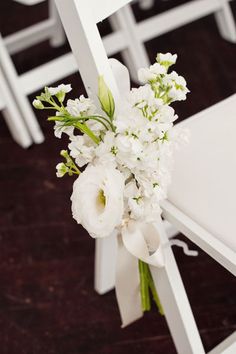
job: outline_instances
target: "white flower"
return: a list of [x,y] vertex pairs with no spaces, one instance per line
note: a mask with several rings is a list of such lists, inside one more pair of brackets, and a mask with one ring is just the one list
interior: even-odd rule
[[54,133],[55,137],[60,138],[61,138],[62,134],[63,133],[67,134],[69,137],[73,136],[74,128],[73,126],[67,126],[63,123],[65,122],[55,121],[54,129]]
[[140,68],[138,71],[138,78],[141,84],[142,83],[144,84],[150,81],[155,79],[155,74],[151,72],[148,68]]
[[49,92],[52,96],[58,94],[60,92],[67,93],[71,91],[72,89],[70,84],[67,85],[63,84],[58,85],[60,86],[54,87],[49,87],[48,90]]
[[111,132],[112,131],[107,131],[102,142],[97,146],[95,152],[97,157],[100,164],[104,164],[106,166],[107,164],[111,165],[112,164],[116,168],[116,164],[115,160],[118,149],[117,148],[115,138],[115,133]]
[[65,163],[60,163],[56,165],[56,171],[57,169],[56,176],[59,178],[63,177],[68,171],[69,170],[67,166],[66,167]]
[[159,53],[157,56],[157,61],[161,64],[169,67],[170,66],[176,63],[177,58],[177,54],[172,55],[171,53],[167,53],[165,54]]
[[44,105],[43,104],[40,100],[36,99],[34,99],[32,103],[35,108],[38,109],[44,109]]
[[116,227],[120,225],[122,220],[122,216],[124,211],[123,197],[124,189],[124,179],[122,174],[117,170],[109,166],[105,167],[100,165],[94,166],[89,165],[73,184],[73,192],[71,197],[72,205],[72,212],[74,219],[86,229],[92,237],[105,237],[110,235]]
[[74,158],[76,163],[79,167],[83,167],[86,164],[91,162],[95,156],[95,148],[94,144],[91,139],[86,136],[87,135],[84,135],[80,136],[72,136],[70,140],[71,140],[71,143],[67,146],[70,150],[70,155]]
[[85,98],[84,95],[81,95],[80,97],[74,100],[70,99],[67,102],[66,110],[73,116],[76,117],[83,115],[87,115],[86,116],[94,114],[96,110],[96,106],[94,105],[92,100],[88,98]]
[[186,95],[189,91],[187,87],[186,86],[186,81],[183,77],[179,75],[174,71],[164,77],[163,80],[164,85],[166,85],[170,87],[170,89],[168,93],[168,96],[171,98],[172,102],[175,101],[179,101],[184,100],[186,99]]
[[150,68],[142,68],[138,70],[138,78],[140,82],[145,84],[146,83],[150,81],[156,80],[157,76],[166,73],[166,68],[159,63],[156,63],[152,65],[151,64]]

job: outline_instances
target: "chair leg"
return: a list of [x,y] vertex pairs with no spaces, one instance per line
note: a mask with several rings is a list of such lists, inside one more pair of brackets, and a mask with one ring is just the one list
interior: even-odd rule
[[110,236],[110,237],[98,239],[95,240],[95,289],[99,294],[103,294],[109,291],[114,288],[115,282],[116,256],[117,258],[117,238],[115,233]]
[[114,31],[118,30],[122,31],[126,39],[128,44],[126,48],[122,53],[125,63],[129,70],[131,77],[134,81],[138,82],[137,72],[140,67],[146,67],[150,66],[150,62],[144,45],[138,38],[135,32],[136,24],[132,8],[128,5],[119,10],[119,11],[110,17],[111,25]]
[[138,0],[140,8],[143,10],[147,10],[151,9],[154,5],[155,0]]
[[3,110],[3,114],[9,129],[11,133],[13,138],[18,144],[24,148],[28,147],[32,144],[32,140],[29,134],[22,118],[14,101],[13,97],[11,97],[11,94],[1,70],[0,71],[0,90],[1,94],[4,98],[5,106]]
[[215,13],[215,16],[216,20],[221,36],[225,39],[231,42],[236,43],[236,26],[232,12],[229,3],[224,0],[222,2],[222,8]]
[[53,33],[50,39],[50,43],[52,47],[58,47],[64,44],[66,39],[64,30],[58,13],[54,0],[49,0],[49,17],[55,21],[55,25],[54,28]]
[[21,87],[18,75],[10,57],[5,47],[5,46],[2,38],[0,34],[0,65],[4,74],[6,80],[11,91],[11,93],[19,110],[32,137],[35,143],[40,143],[44,141],[44,138],[41,130],[28,99],[23,93],[22,87]]
[[168,241],[164,228],[162,228],[162,234],[163,248],[165,259],[165,267],[161,268],[151,267],[151,271],[162,305],[164,309],[165,315],[176,349],[179,354],[205,354],[205,351],[203,347],[199,333],[193,315],[185,290],[173,253]]

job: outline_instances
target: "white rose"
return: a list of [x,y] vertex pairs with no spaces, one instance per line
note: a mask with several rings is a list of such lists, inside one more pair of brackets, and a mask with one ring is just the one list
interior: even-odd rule
[[88,166],[85,170],[74,183],[73,188],[73,192],[71,197],[72,205],[72,212],[74,219],[86,229],[93,238],[109,236],[115,228],[121,224],[124,208],[123,200],[124,186],[124,179],[122,174],[117,170],[109,166],[105,168],[102,164],[95,166]]

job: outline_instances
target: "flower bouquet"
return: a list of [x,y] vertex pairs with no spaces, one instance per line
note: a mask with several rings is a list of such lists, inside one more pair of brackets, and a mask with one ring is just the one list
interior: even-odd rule
[[[170,175],[172,160],[172,153],[177,143],[184,139],[184,135],[173,128],[173,122],[178,118],[171,105],[174,101],[185,100],[188,91],[185,79],[173,71],[169,73],[169,69],[176,61],[178,55],[157,54],[156,62],[148,68],[141,68],[138,73],[141,86],[130,90],[128,82],[122,84],[125,88],[116,101],[101,75],[98,79],[98,91],[99,107],[82,95],[74,100],[69,99],[64,105],[66,94],[71,90],[71,86],[62,84],[55,88],[51,87],[47,88],[33,102],[34,108],[50,110],[54,113],[47,119],[54,122],[55,137],[61,138],[62,133],[67,134],[69,139],[68,150],[60,151],[64,161],[56,166],[58,178],[67,174],[76,176],[71,197],[73,218],[86,229],[93,238],[109,237],[116,230],[118,239],[118,246],[122,260],[119,257],[118,251],[116,291],[123,324],[126,325],[142,315],[143,311],[150,310],[150,294],[162,314],[163,312],[148,265],[163,266],[164,262],[161,250],[161,242],[157,224],[161,222],[160,201],[166,197],[167,187],[170,182]],[[131,269],[135,269],[132,274],[126,273]],[[121,66],[123,71],[127,70],[123,65],[117,62]],[[127,276],[130,283],[127,290]],[[136,311],[129,308],[136,306]],[[125,74],[123,79],[127,81]]]

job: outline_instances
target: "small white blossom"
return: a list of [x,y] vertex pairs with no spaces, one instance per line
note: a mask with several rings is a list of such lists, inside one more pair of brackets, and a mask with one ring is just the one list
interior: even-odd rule
[[73,116],[76,117],[85,115],[83,116],[86,116],[93,115],[96,111],[96,106],[94,105],[92,100],[88,98],[85,98],[84,95],[81,95],[80,97],[74,100],[70,99],[67,102],[66,110]]
[[168,66],[168,67],[176,63],[177,58],[177,54],[172,55],[171,53],[167,53],[165,54],[159,53],[157,56],[157,61],[162,65]]
[[67,93],[71,91],[72,89],[70,84],[64,85],[66,84],[60,84],[59,86],[55,87],[48,87],[48,90],[49,92],[52,96],[58,94],[60,92]]
[[56,176],[59,178],[63,177],[68,171],[69,170],[67,166],[63,163],[60,163],[56,165],[56,171],[57,169]]
[[44,105],[43,104],[40,100],[36,99],[34,99],[32,105],[33,103],[33,106],[37,109],[44,109]]
[[94,159],[95,155],[95,147],[92,141],[87,136],[83,135],[84,136],[72,136],[70,140],[71,140],[71,143],[67,146],[70,150],[70,155],[74,158],[76,163],[79,167],[83,167],[85,165],[89,163]]

